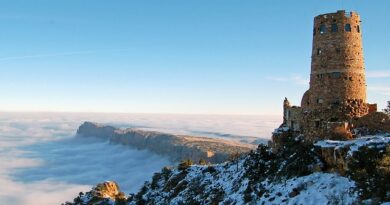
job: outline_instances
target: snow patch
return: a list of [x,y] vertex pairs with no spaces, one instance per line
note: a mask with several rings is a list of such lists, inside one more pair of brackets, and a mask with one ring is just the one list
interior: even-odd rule
[[281,133],[289,131],[289,128],[287,126],[284,126],[280,127],[274,130],[275,131],[271,134],[281,134]]
[[283,183],[276,184],[270,183],[272,184],[263,183],[264,187],[271,193],[266,197],[262,197],[259,202],[285,205],[302,204],[315,204],[319,205],[334,204],[354,204],[358,198],[358,194],[354,191],[355,187],[355,183],[347,178],[335,174],[323,173],[318,172],[307,176],[294,178],[290,179]]
[[385,146],[390,143],[390,136],[389,134],[385,134],[383,135],[375,135],[362,137],[355,139],[346,141],[326,140],[319,141],[314,144],[315,146],[323,148],[332,148],[336,149],[345,148],[349,148],[348,155],[348,156],[352,156],[352,153],[358,151],[361,147],[365,146],[370,147],[376,147],[381,148],[379,147]]

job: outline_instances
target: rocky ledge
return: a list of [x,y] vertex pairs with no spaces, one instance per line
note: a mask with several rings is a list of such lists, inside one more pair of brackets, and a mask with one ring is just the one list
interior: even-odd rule
[[[314,144],[314,149],[321,158],[327,165],[327,171],[336,172],[344,174],[354,169],[354,164],[360,159],[362,163],[366,163],[370,160],[376,160],[376,156],[378,153],[382,153],[386,151],[386,147],[390,144],[390,133],[385,133],[383,134],[373,135],[361,137],[351,140],[345,141],[329,140],[325,140],[319,141]],[[389,167],[387,168],[390,169],[390,163]]]
[[[100,205],[106,204],[127,205],[134,205],[143,204],[147,205],[216,204],[279,204],[283,205],[296,204],[316,204],[321,205],[336,204],[340,205],[361,204],[389,204],[390,200],[390,136],[386,133],[369,136],[365,136],[349,141],[321,141],[314,143],[307,143],[304,138],[288,135],[288,130],[278,130],[286,134],[286,146],[280,147],[279,151],[275,153],[270,147],[260,144],[257,149],[232,161],[215,165],[192,165],[188,163],[182,163],[176,168],[164,168],[141,187],[137,193],[126,195],[126,199],[109,196],[99,197],[93,191],[81,194],[71,202],[66,202],[65,205],[83,205],[87,204]],[[347,158],[348,167],[338,168],[342,158]],[[98,199],[91,202],[91,198]]]
[[91,122],[85,122],[78,128],[77,135],[81,137],[94,137],[106,139],[113,143],[117,143],[130,146],[138,149],[150,151],[160,155],[166,156],[172,161],[177,162],[188,159],[197,162],[201,160],[204,160],[211,163],[220,163],[225,161],[234,156],[244,153],[246,153],[255,148],[255,146],[250,144],[245,144],[226,140],[182,135],[176,135],[158,132],[130,128],[126,129],[120,129],[114,127]]
[[123,202],[127,199],[124,193],[120,191],[120,189],[117,183],[115,182],[110,181],[106,181],[106,182],[101,183],[92,188],[92,190],[86,193],[80,192],[78,197],[75,198],[74,203],[77,203],[84,204],[83,201],[88,201],[88,204],[94,204],[98,205],[108,204],[106,205],[114,204],[118,204],[118,202]]

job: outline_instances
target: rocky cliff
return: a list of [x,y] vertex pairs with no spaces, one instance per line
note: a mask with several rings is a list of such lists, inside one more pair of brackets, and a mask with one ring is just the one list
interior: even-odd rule
[[74,203],[79,203],[83,205],[84,201],[88,201],[88,205],[91,204],[118,204],[118,202],[122,201],[122,202],[126,201],[126,197],[124,193],[120,191],[120,189],[117,183],[115,182],[110,181],[106,181],[106,182],[101,183],[93,187],[91,191],[84,194],[84,193],[80,192],[78,197],[74,199]]
[[250,144],[245,144],[226,140],[209,138],[180,135],[167,134],[165,133],[135,129],[120,129],[113,127],[90,122],[86,122],[80,126],[76,134],[81,137],[96,137],[108,140],[113,143],[117,143],[130,146],[139,149],[145,149],[160,155],[167,156],[173,161],[177,162],[182,160],[189,159],[195,162],[202,160],[212,163],[220,163],[225,161],[237,154],[246,153],[255,148],[255,146]]
[[[322,205],[333,204],[379,204],[390,201],[390,134],[378,134],[374,136],[362,136],[350,141],[319,141],[314,144],[306,142],[303,137],[291,135],[287,129],[280,129],[276,131],[286,137],[284,142],[286,146],[279,147],[278,152],[274,152],[273,148],[260,144],[257,149],[235,160],[221,164],[204,166],[199,165],[181,164],[176,168],[164,168],[142,187],[138,193],[127,195],[127,199],[118,199],[111,203],[128,205],[149,204],[172,204],[176,205],[185,204],[314,204]],[[96,204],[106,204],[107,197],[96,203],[91,203],[90,198],[94,196],[92,191],[75,198],[73,202],[67,202],[67,205]]]

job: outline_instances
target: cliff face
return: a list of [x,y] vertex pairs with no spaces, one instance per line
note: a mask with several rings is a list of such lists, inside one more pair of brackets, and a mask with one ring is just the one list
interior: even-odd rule
[[95,137],[109,139],[114,135],[116,128],[111,126],[105,126],[97,123],[89,122],[85,122],[78,128],[77,133],[77,135],[84,136],[93,136]]
[[92,194],[98,198],[105,198],[114,200],[119,199],[124,199],[125,197],[123,192],[121,192],[119,187],[117,183],[115,182],[107,181],[105,182],[97,185],[97,186],[93,188],[92,193]]
[[126,201],[126,197],[124,193],[120,191],[120,189],[117,183],[115,182],[110,181],[106,181],[106,182],[101,183],[94,187],[93,187],[91,191],[84,194],[84,193],[80,192],[78,197],[74,198],[74,203],[81,204],[85,203],[84,202],[84,201],[88,201],[88,205],[119,204],[117,203],[121,201],[124,202]]
[[[139,204],[172,204],[176,205],[183,204],[313,204],[321,205],[330,204],[378,204],[390,200],[390,135],[385,134],[375,136],[363,137],[354,141],[321,141],[314,144],[308,144],[302,138],[296,137],[286,141],[287,146],[279,148],[278,152],[272,152],[272,148],[262,145],[255,150],[235,160],[221,164],[205,166],[195,165],[179,166],[178,169],[163,168],[161,172],[155,174],[150,182],[146,182],[138,193],[128,195],[126,199],[119,199],[114,202],[118,204],[134,205]],[[354,156],[348,160],[348,169],[341,172],[330,172],[329,167],[337,167],[345,156]],[[68,205],[90,204],[91,192],[75,199],[82,203],[68,203]],[[337,163],[328,159],[330,150],[343,150],[341,154],[336,154]]]
[[191,136],[175,135],[157,132],[134,129],[120,129],[110,126],[106,126],[90,122],[86,122],[80,126],[77,132],[77,135],[83,137],[96,137],[106,139],[112,142],[130,146],[139,149],[144,149],[149,150],[157,154],[169,157],[173,161],[180,161],[186,159],[190,159],[195,162],[201,160],[205,160],[212,163],[219,163],[227,160],[234,155],[248,152],[255,147],[249,144],[243,144],[225,140]]
[[[390,201],[390,133],[385,133],[368,136],[361,136],[353,140],[346,141],[326,140],[313,143],[307,142],[303,136],[297,136],[287,128],[279,128],[274,132],[275,138],[282,137],[283,146],[278,146],[275,153],[275,147],[259,145],[257,149],[246,154],[237,159],[222,164],[203,166],[199,165],[181,164],[177,169],[169,168],[164,168],[153,176],[150,182],[146,182],[139,192],[114,201],[115,204],[134,205],[142,204],[159,205],[172,204],[176,205],[185,204],[312,204],[320,205],[335,204],[379,204]],[[92,191],[74,198],[74,202],[67,202],[66,205],[94,204],[89,200],[94,196]]]
[[314,144],[316,152],[318,153],[322,160],[326,162],[328,171],[334,171],[339,173],[344,174],[350,170],[351,164],[353,164],[356,159],[356,153],[362,148],[373,150],[375,152],[384,152],[387,144],[390,144],[390,134],[382,134],[384,135],[367,136],[347,141],[340,141],[328,140],[320,141]]

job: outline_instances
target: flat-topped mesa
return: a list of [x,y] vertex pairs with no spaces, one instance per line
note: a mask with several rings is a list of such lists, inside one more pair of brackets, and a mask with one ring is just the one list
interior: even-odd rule
[[310,86],[308,91],[302,96],[301,107],[295,106],[291,106],[286,98],[284,102],[284,121],[283,126],[287,127],[291,130],[302,134],[311,141],[322,139],[329,139],[335,130],[347,130],[344,132],[348,132],[355,126],[352,122],[368,114],[377,112],[377,108],[376,104],[368,104],[366,98],[366,81],[362,42],[362,33],[360,16],[355,12],[347,12],[342,10],[338,12],[319,15],[314,18],[312,54],[310,82]]
[[119,129],[111,126],[107,126],[91,122],[84,122],[79,128],[76,135],[83,137],[96,137],[106,139],[111,142],[126,145],[138,149],[144,149],[166,157],[175,162],[188,159],[198,163],[200,159],[213,163],[220,163],[226,161],[234,155],[248,152],[256,147],[253,145],[240,143],[226,140],[182,135],[176,135],[152,131],[148,131],[136,129]]

